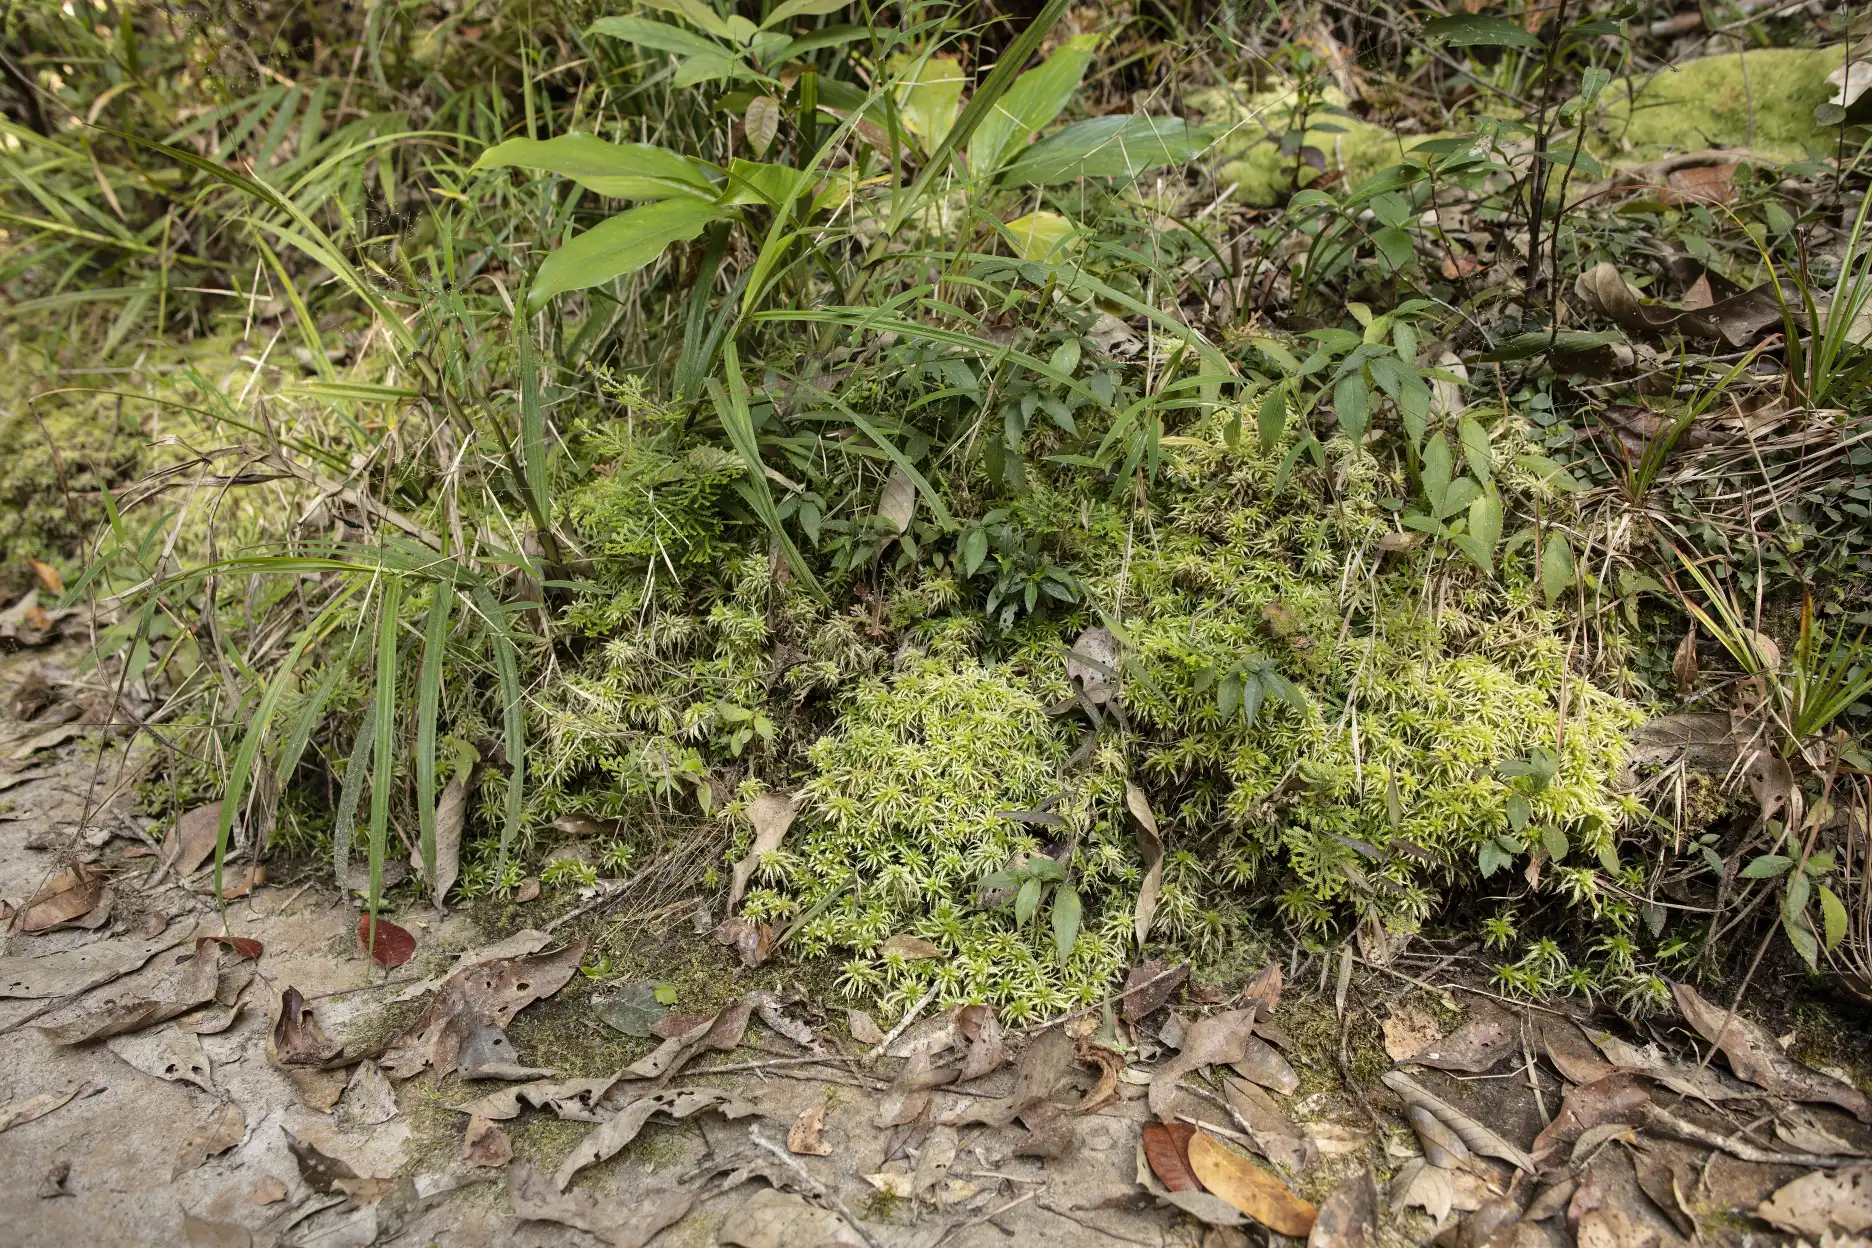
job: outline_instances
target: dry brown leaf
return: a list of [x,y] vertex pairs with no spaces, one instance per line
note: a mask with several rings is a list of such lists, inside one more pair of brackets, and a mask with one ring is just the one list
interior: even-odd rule
[[1541,1039],[1549,1060],[1567,1081],[1574,1084],[1589,1084],[1616,1073],[1617,1067],[1605,1060],[1578,1025],[1566,1019],[1547,1017],[1541,1021]]
[[376,1126],[389,1121],[397,1115],[398,1109],[394,1089],[382,1069],[376,1062],[366,1059],[354,1067],[342,1099],[342,1113],[347,1122],[362,1126]]
[[508,1173],[508,1197],[514,1216],[523,1221],[549,1221],[586,1232],[612,1248],[641,1248],[661,1231],[687,1215],[697,1199],[695,1190],[661,1189],[635,1201],[602,1198],[585,1191],[561,1193],[536,1166],[524,1163],[511,1167]]
[[957,1030],[969,1046],[957,1081],[965,1082],[982,1077],[1000,1068],[1006,1060],[1005,1040],[994,1008],[983,1003],[959,1008],[956,1013]]
[[786,1142],[788,1150],[796,1154],[816,1156],[829,1156],[834,1151],[825,1138],[824,1122],[826,1106],[822,1100],[803,1109],[789,1129]]
[[1594,311],[1613,321],[1629,333],[1654,339],[1675,334],[1702,341],[1723,341],[1738,349],[1749,345],[1764,332],[1781,324],[1781,306],[1772,286],[1757,287],[1693,311],[1644,302],[1638,292],[1626,283],[1613,263],[1602,262],[1576,278],[1575,293]]
[[[1672,170],[1665,175],[1666,188],[1659,193],[1659,201],[1669,207],[1690,203],[1715,204],[1726,203],[1735,197],[1733,181],[1737,165],[1732,163],[1691,166]],[[1712,301],[1708,299],[1707,279],[1701,279],[1705,287],[1705,301],[1697,306],[1708,307]],[[1692,306],[1690,299],[1685,297],[1686,309]]]
[[287,1198],[288,1190],[283,1182],[273,1175],[265,1175],[256,1181],[251,1191],[250,1200],[253,1205],[262,1206],[280,1202]]
[[575,973],[584,950],[583,942],[576,942],[556,952],[478,962],[450,974],[417,1021],[390,1043],[380,1060],[393,1078],[406,1079],[431,1066],[440,1073],[456,1070],[463,1045],[479,1026],[504,1029],[520,1010],[557,992]]
[[1812,1111],[1799,1106],[1786,1106],[1778,1115],[1773,1125],[1776,1137],[1797,1151],[1840,1156],[1864,1156],[1867,1151],[1830,1130]]
[[1651,1096],[1641,1077],[1621,1071],[1592,1083],[1570,1087],[1553,1119],[1536,1137],[1532,1150],[1534,1157],[1545,1163],[1552,1161],[1590,1129],[1611,1123],[1633,1125],[1642,1122]]
[[1408,1104],[1405,1113],[1406,1120],[1416,1134],[1426,1157],[1433,1166],[1446,1169],[1455,1169],[1467,1162],[1473,1155],[1456,1132],[1422,1104]]
[[906,961],[914,961],[944,957],[943,950],[932,942],[908,933],[900,933],[890,937],[879,946],[879,953],[883,955],[894,955]]
[[58,873],[24,903],[19,923],[20,931],[30,934],[44,933],[65,926],[98,926],[84,921],[106,900],[105,881],[102,874],[81,862]]
[[1872,1102],[1854,1087],[1805,1066],[1786,1055],[1765,1028],[1752,1021],[1713,1006],[1687,984],[1677,983],[1672,986],[1679,1008],[1692,1027],[1723,1053],[1735,1075],[1775,1095],[1803,1101],[1828,1102],[1839,1106],[1863,1122],[1872,1121]]
[[1243,991],[1240,1008],[1254,1010],[1257,1022],[1267,1021],[1278,1008],[1284,985],[1284,978],[1278,960],[1270,959],[1253,977]]
[[712,930],[716,942],[733,948],[743,965],[751,969],[760,966],[770,959],[777,948],[778,936],[771,924],[754,922],[743,918],[726,919]]
[[1697,640],[1696,628],[1692,626],[1686,633],[1676,648],[1672,661],[1671,670],[1680,695],[1687,695],[1693,690],[1699,675],[1699,668],[1696,644]]
[[214,1094],[210,1062],[196,1034],[166,1027],[128,1035],[115,1036],[108,1040],[105,1047],[116,1056],[138,1070],[168,1082],[186,1082]]
[[1528,1153],[1422,1086],[1400,1071],[1391,1071],[1381,1076],[1381,1081],[1409,1105],[1419,1105],[1454,1130],[1472,1152],[1497,1157],[1529,1173],[1535,1172],[1535,1163]]
[[1614,1204],[1589,1211],[1581,1217],[1575,1232],[1577,1248],[1655,1248],[1661,1237],[1656,1229],[1637,1220]]
[[540,897],[541,885],[538,877],[524,877],[516,889],[513,899],[518,904],[530,903]]
[[1128,1022],[1138,1022],[1161,1009],[1188,978],[1187,964],[1172,965],[1162,959],[1152,959],[1139,964],[1128,973],[1124,986],[1124,999],[1120,1015]]
[[885,1034],[866,1011],[851,1009],[848,1013],[848,1029],[854,1041],[865,1046],[875,1046],[884,1042]]
[[252,1233],[245,1227],[237,1223],[206,1220],[185,1212],[183,1220],[183,1237],[189,1248],[252,1248],[253,1240]]
[[1161,1119],[1170,1120],[1179,1082],[1182,1077],[1204,1067],[1238,1061],[1246,1055],[1257,1011],[1250,1009],[1230,1011],[1202,1019],[1191,1026],[1177,1056],[1160,1066],[1152,1076],[1148,1098],[1151,1111]]
[[1451,1172],[1422,1158],[1412,1158],[1401,1166],[1389,1185],[1388,1196],[1392,1209],[1401,1210],[1414,1206],[1424,1209],[1439,1227],[1448,1219],[1454,1205],[1455,1193]]
[[172,1170],[172,1179],[200,1167],[211,1157],[219,1155],[239,1145],[246,1136],[246,1118],[241,1106],[232,1101],[226,1101],[215,1109],[201,1128],[186,1140],[178,1151]]
[[1104,627],[1095,627],[1083,631],[1075,641],[1066,659],[1066,673],[1069,685],[1083,693],[1086,699],[1095,705],[1107,705],[1117,693],[1121,655],[1119,644],[1114,634]]
[[1013,1091],[1005,1098],[971,1103],[945,1122],[948,1126],[982,1122],[992,1126],[1005,1126],[1049,1097],[1069,1073],[1073,1059],[1074,1043],[1061,1028],[1047,1030],[1030,1043],[1019,1059]]
[[1475,1014],[1448,1036],[1432,1042],[1406,1060],[1414,1064],[1463,1073],[1483,1073],[1498,1063],[1502,1057],[1519,1048],[1519,1023],[1513,1016],[1485,1001],[1477,1007]]
[[216,945],[166,955],[154,974],[134,984],[105,986],[35,1026],[44,1034],[63,1045],[84,1043],[127,1033],[158,1024],[214,999],[217,992],[221,951]]
[[871,1248],[865,1239],[840,1215],[808,1203],[801,1197],[769,1188],[762,1188],[732,1212],[716,1232],[716,1243],[743,1248]]
[[1283,1235],[1296,1237],[1310,1233],[1317,1215],[1315,1207],[1291,1191],[1281,1180],[1205,1132],[1197,1129],[1187,1142],[1191,1170],[1205,1188],[1258,1222]]
[[181,877],[191,875],[203,865],[216,849],[222,803],[217,801],[194,808],[182,814],[166,833],[162,845],[162,863],[173,867]]
[[749,882],[764,856],[778,851],[797,814],[797,794],[766,792],[756,797],[749,805],[746,814],[756,833],[748,853],[732,867],[728,904],[729,911],[739,904]]
[[1588,1030],[1587,1035],[1608,1061],[1619,1070],[1642,1074],[1683,1095],[1708,1102],[1748,1098],[1755,1095],[1751,1089],[1730,1086],[1714,1069],[1669,1058],[1654,1044],[1641,1048],[1621,1040],[1607,1032]]
[[1197,1129],[1190,1124],[1146,1122],[1142,1129],[1143,1154],[1151,1170],[1166,1189],[1174,1192],[1202,1190],[1202,1184],[1191,1167],[1188,1149]]
[[635,1139],[651,1116],[660,1113],[679,1121],[706,1110],[717,1112],[732,1120],[759,1112],[756,1106],[732,1093],[717,1089],[694,1088],[690,1089],[672,1089],[651,1093],[629,1103],[585,1137],[564,1160],[553,1176],[552,1184],[563,1192],[580,1171],[614,1155]]
[[1782,1186],[1756,1208],[1756,1215],[1787,1232],[1813,1237],[1818,1242],[1834,1234],[1861,1235],[1872,1231],[1872,1166],[1860,1165],[1842,1169],[1832,1174],[1813,1172]]
[[[432,901],[437,908],[442,908],[459,875],[460,846],[466,819],[468,794],[466,784],[459,778],[451,778],[437,800],[434,817],[436,868],[435,879],[430,882]],[[412,870],[423,871],[424,865],[420,844],[412,846],[410,860]]]
[[0,1132],[34,1121],[51,1113],[93,1088],[92,1084],[84,1083],[62,1091],[50,1091],[12,1100],[0,1105]]
[[1395,1063],[1406,1062],[1441,1038],[1441,1031],[1434,1019],[1425,1011],[1413,1004],[1393,1004],[1381,1025],[1384,1047],[1387,1055]]
[[917,495],[914,483],[901,465],[893,464],[881,489],[877,514],[886,536],[897,537],[907,532],[915,514]]
[[1240,1122],[1246,1126],[1256,1148],[1273,1163],[1291,1176],[1297,1175],[1309,1167],[1320,1156],[1317,1146],[1304,1135],[1268,1093],[1253,1085],[1234,1078],[1225,1078],[1224,1085],[1226,1099]]
[[1376,1248],[1378,1241],[1379,1209],[1378,1194],[1372,1174],[1367,1170],[1341,1182],[1320,1208],[1308,1239],[1308,1248]]
[[1145,870],[1134,914],[1134,931],[1139,947],[1143,947],[1150,930],[1162,892],[1164,847],[1155,817],[1147,798],[1139,786],[1126,781],[1126,805],[1136,823],[1136,840]]
[[273,1031],[271,1056],[275,1062],[284,1067],[323,1068],[341,1056],[342,1049],[327,1038],[300,993],[294,987],[288,986],[282,991],[280,1008]]
[[472,1115],[465,1131],[461,1158],[468,1166],[490,1168],[505,1166],[512,1158],[512,1145],[504,1130],[492,1120]]
[[1252,1034],[1242,1041],[1242,1055],[1231,1063],[1232,1068],[1245,1079],[1290,1097],[1299,1087],[1299,1077],[1290,1064],[1271,1046]]
[[41,586],[51,595],[62,596],[65,592],[65,586],[60,573],[57,568],[50,564],[29,556],[27,560]]

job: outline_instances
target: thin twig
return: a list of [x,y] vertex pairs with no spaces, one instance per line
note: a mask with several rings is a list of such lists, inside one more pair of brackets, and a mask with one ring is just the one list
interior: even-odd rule
[[870,1248],[881,1248],[865,1228],[860,1220],[838,1196],[810,1174],[787,1150],[768,1138],[756,1127],[749,1127],[749,1138],[757,1146],[775,1157],[798,1177],[809,1192],[844,1217],[854,1230]]

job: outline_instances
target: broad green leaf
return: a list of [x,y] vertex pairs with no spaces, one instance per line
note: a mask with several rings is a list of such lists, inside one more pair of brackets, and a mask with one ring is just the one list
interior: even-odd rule
[[1511,827],[1517,832],[1524,830],[1529,820],[1531,812],[1527,799],[1523,794],[1516,793],[1510,795],[1506,803],[1506,814]]
[[1748,863],[1739,874],[1746,879],[1761,879],[1777,877],[1790,869],[1794,860],[1786,855],[1766,854],[1757,857]]
[[680,63],[672,79],[673,85],[678,88],[686,88],[708,82],[751,77],[753,72],[736,57],[720,50],[689,57]]
[[1058,214],[1042,211],[1028,214],[1006,224],[1006,229],[1013,238],[1017,254],[1024,260],[1051,262],[1062,258],[1077,232],[1072,223]]
[[1459,421],[1458,434],[1465,458],[1472,472],[1479,481],[1486,483],[1491,479],[1492,465],[1492,455],[1489,435],[1474,417],[1464,415]]
[[1441,514],[1443,501],[1449,489],[1453,470],[1452,458],[1446,438],[1440,431],[1429,436],[1422,458],[1421,482],[1433,514]]
[[1062,884],[1055,891],[1052,909],[1052,925],[1058,962],[1064,963],[1069,959],[1077,939],[1082,917],[1082,904],[1078,892],[1069,886]]
[[1130,178],[1159,165],[1188,163],[1209,144],[1210,131],[1178,118],[1131,115],[1113,115],[1072,123],[1021,152],[1003,171],[1002,181],[1010,186],[1043,185],[1072,181],[1082,177]]
[[960,551],[964,576],[971,577],[979,570],[986,557],[988,546],[988,538],[985,530],[979,527],[973,527],[965,534],[961,542]]
[[641,7],[673,13],[708,33],[724,39],[733,37],[731,27],[703,0],[640,0]]
[[1442,40],[1454,47],[1485,46],[1538,49],[1542,46],[1540,38],[1516,23],[1505,18],[1479,14],[1459,14],[1434,19],[1425,23],[1423,33],[1426,38]]
[[721,54],[723,50],[719,45],[680,27],[648,19],[627,17],[606,17],[593,23],[587,33],[619,38],[636,46],[684,57]]
[[760,24],[763,29],[772,28],[797,17],[829,15],[847,6],[852,0],[785,0]]
[[997,871],[984,876],[977,882],[977,889],[985,892],[1017,888],[1020,881],[1012,872],[1004,871]]
[[1575,564],[1570,547],[1562,534],[1556,530],[1550,533],[1541,553],[1540,582],[1544,597],[1549,605],[1554,602],[1573,585],[1575,577]]
[[1080,83],[1100,41],[1098,35],[1081,35],[1068,39],[1045,62],[1021,75],[987,114],[970,137],[967,150],[970,177],[981,183],[992,177],[1035,133],[1053,120],[1063,110]]
[[1287,418],[1287,394],[1285,385],[1276,385],[1264,395],[1258,414],[1258,427],[1263,454],[1269,453],[1278,442],[1284,431]]
[[1029,859],[1025,868],[1028,874],[1034,878],[1049,882],[1057,882],[1065,879],[1065,869],[1057,859],[1042,855]]
[[1846,936],[1848,928],[1848,914],[1840,898],[1828,887],[1821,885],[1818,890],[1823,918],[1824,946],[1829,951],[1838,947]]
[[682,195],[712,199],[718,189],[694,162],[660,147],[642,143],[617,144],[589,135],[571,134],[547,140],[513,139],[488,148],[470,171],[508,167],[559,174],[600,195],[617,198],[656,201]]
[[1810,968],[1817,967],[1818,944],[1810,922],[1803,910],[1789,906],[1783,908],[1781,917],[1784,930],[1793,946]]
[[1030,921],[1037,909],[1044,885],[1039,878],[1029,877],[1023,881],[1017,893],[1015,904],[1015,917],[1017,925],[1024,926]]
[[726,183],[717,202],[724,207],[746,204],[761,204],[773,207],[781,207],[796,199],[818,181],[819,175],[816,170],[801,170],[779,164],[758,162],[735,158],[728,162]]
[[1370,392],[1359,370],[1354,369],[1339,379],[1334,390],[1334,411],[1341,430],[1350,441],[1357,443],[1362,440],[1369,426],[1371,406]]
[[913,63],[910,58],[899,58],[894,67],[901,76],[897,88],[899,115],[905,127],[917,137],[926,155],[933,154],[956,121],[966,78],[957,58],[926,56]]
[[1480,873],[1485,879],[1492,876],[1496,871],[1510,863],[1512,857],[1491,840],[1480,847],[1478,855],[1478,865]]
[[1482,486],[1472,478],[1465,476],[1456,479],[1449,488],[1437,513],[1438,520],[1446,520],[1451,516],[1468,508],[1482,493]]
[[1485,558],[1478,560],[1485,570],[1492,572],[1494,554],[1500,542],[1503,519],[1502,497],[1491,482],[1470,506],[1468,512],[1468,535],[1484,552]]
[[1564,832],[1557,828],[1549,827],[1541,832],[1542,843],[1552,861],[1556,863],[1563,862],[1569,854],[1571,846]]
[[711,222],[731,214],[731,210],[686,196],[632,208],[584,232],[547,257],[540,267],[528,295],[529,306],[537,308],[559,293],[595,286],[633,272],[651,263],[672,243],[694,239]]

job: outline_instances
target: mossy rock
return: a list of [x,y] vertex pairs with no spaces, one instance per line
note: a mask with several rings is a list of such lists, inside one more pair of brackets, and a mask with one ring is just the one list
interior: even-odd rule
[[1829,151],[1837,140],[1837,130],[1817,124],[1814,110],[1836,93],[1825,77],[1840,66],[1839,50],[1777,48],[1701,58],[1640,78],[1617,80],[1604,92],[1605,114],[1601,131],[1606,151],[1620,163],[1638,163],[1688,151],[1745,146],[1765,157],[1787,161],[1805,158],[1811,149]]

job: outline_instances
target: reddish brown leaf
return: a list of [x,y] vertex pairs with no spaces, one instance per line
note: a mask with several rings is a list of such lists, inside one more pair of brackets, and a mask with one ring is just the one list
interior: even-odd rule
[[388,969],[404,965],[414,956],[416,945],[415,937],[404,928],[383,919],[372,920],[368,913],[359,916],[358,939],[378,964]]
[[338,1055],[342,1049],[327,1038],[297,989],[288,985],[282,992],[279,1015],[276,1021],[273,1035],[274,1061],[285,1067],[320,1067]]
[[1188,1150],[1196,1129],[1191,1125],[1182,1123],[1166,1124],[1152,1122],[1144,1125],[1142,1135],[1146,1159],[1157,1178],[1171,1191],[1200,1191],[1204,1189],[1190,1166]]
[[41,585],[49,593],[56,596],[62,596],[66,590],[60,573],[56,567],[29,556],[27,561]]
[[1092,1043],[1089,1037],[1079,1041],[1076,1057],[1080,1064],[1098,1066],[1099,1081],[1073,1109],[1074,1113],[1083,1115],[1101,1108],[1117,1099],[1119,1078],[1123,1065],[1123,1058],[1116,1052]]
[[205,944],[214,943],[231,950],[238,959],[258,959],[263,955],[264,949],[263,943],[257,939],[222,935],[207,935],[197,937],[195,942],[198,953]]
[[1242,1005],[1255,1010],[1257,1020],[1263,1020],[1271,1016],[1278,1007],[1284,983],[1284,978],[1277,960],[1270,960],[1254,977],[1244,990]]

